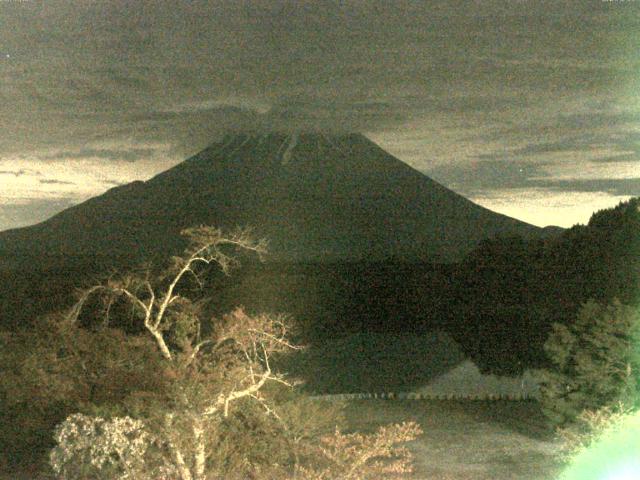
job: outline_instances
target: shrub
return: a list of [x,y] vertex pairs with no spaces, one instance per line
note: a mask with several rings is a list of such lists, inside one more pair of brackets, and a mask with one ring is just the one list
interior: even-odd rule
[[[322,436],[318,442],[306,442],[298,445],[298,455],[304,462],[287,466],[279,462],[278,456],[266,458],[252,465],[247,454],[252,448],[244,448],[237,457],[237,444],[223,440],[218,453],[232,468],[209,469],[205,478],[248,478],[261,479],[284,478],[303,478],[307,480],[362,480],[384,478],[397,478],[412,471],[412,456],[405,446],[397,445],[414,439],[422,432],[416,423],[411,422],[383,427],[373,434],[365,435],[356,433],[344,434],[337,429],[333,433]],[[126,417],[116,417],[109,419],[76,414],[70,416],[55,429],[56,446],[50,453],[51,466],[57,476],[62,480],[89,478],[109,480],[148,480],[184,478],[168,456],[162,440],[152,435],[142,421]],[[260,438],[253,437],[254,442]]]
[[[171,475],[175,473],[160,459],[153,462],[148,453],[153,439],[147,431],[143,422],[127,417],[117,417],[107,420],[100,417],[91,417],[81,414],[75,414],[70,416],[56,428],[54,437],[58,445],[50,452],[50,463],[54,472],[62,480],[84,478],[91,478],[115,480],[127,480],[160,478],[164,474]],[[158,463],[156,471],[149,467]]]
[[34,323],[35,329],[3,333],[0,337],[0,425],[0,461],[8,471],[31,470],[48,465],[47,453],[54,446],[53,435],[55,427],[74,412],[102,415],[123,414],[122,402],[131,395],[141,392],[163,392],[167,386],[152,342],[144,337],[125,334],[118,330],[109,328],[93,331],[62,324],[59,318],[40,318]]
[[315,461],[309,466],[301,466],[296,473],[302,478],[310,480],[331,480],[335,479],[354,480],[367,480],[399,478],[412,472],[412,453],[403,445],[397,445],[413,440],[422,433],[418,425],[413,422],[405,423],[380,427],[376,433],[366,435],[358,433],[344,434],[338,429],[332,434],[321,437],[320,442],[311,451],[314,455]]

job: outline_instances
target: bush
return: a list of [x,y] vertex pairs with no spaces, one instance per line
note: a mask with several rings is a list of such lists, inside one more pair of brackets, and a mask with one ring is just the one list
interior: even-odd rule
[[611,408],[620,403],[626,408],[631,408],[638,403],[640,388],[640,316],[637,309],[623,305],[617,300],[605,307],[591,300],[583,305],[574,324],[570,326],[555,324],[545,346],[545,350],[553,365],[552,369],[539,371],[541,401],[544,413],[552,424],[562,426],[574,422],[584,410],[597,411],[604,407]]
[[[70,416],[56,428],[54,437],[58,445],[50,452],[50,462],[53,470],[60,479],[92,478],[110,480],[152,479],[175,474],[161,459],[151,459],[148,453],[153,439],[147,431],[143,422],[127,417],[116,417],[109,420],[99,417],[91,417],[80,414],[75,414]],[[151,465],[159,464],[156,471],[152,471]]]
[[47,452],[54,446],[53,433],[56,425],[75,412],[103,415],[107,412],[122,411],[121,403],[132,394],[141,392],[163,392],[167,386],[152,342],[141,336],[127,335],[116,329],[106,328],[96,331],[66,325],[55,317],[37,319],[34,331],[6,332],[0,335],[0,425],[0,462],[7,471],[30,470],[47,465]]
[[412,421],[406,423],[380,427],[376,433],[367,435],[357,433],[343,434],[337,429],[333,434],[323,436],[312,450],[314,461],[310,466],[301,466],[296,473],[298,478],[303,478],[309,480],[331,480],[335,479],[354,480],[367,480],[400,478],[405,475],[412,472],[412,455],[406,447],[397,445],[413,440],[422,433],[418,425]]

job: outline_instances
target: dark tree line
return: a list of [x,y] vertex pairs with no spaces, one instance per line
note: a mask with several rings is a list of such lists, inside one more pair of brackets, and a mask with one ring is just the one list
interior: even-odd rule
[[613,208],[600,211],[594,214],[587,225],[577,225],[550,239],[527,241],[519,237],[503,238],[486,241],[460,264],[454,280],[456,295],[451,310],[462,320],[456,325],[452,324],[452,332],[485,369],[496,370],[515,367],[519,364],[544,367],[545,357],[542,347],[549,334],[552,323],[572,324],[583,304],[590,300],[607,305],[616,299],[624,304],[637,306],[640,296],[640,199],[632,199]]
[[587,225],[578,225],[546,239],[527,239],[515,236],[486,240],[458,264],[405,263],[394,261],[383,263],[360,263],[264,265],[241,272],[222,296],[238,299],[249,308],[289,311],[307,326],[305,340],[324,341],[355,334],[422,334],[435,329],[447,330],[483,370],[501,374],[517,373],[528,367],[546,367],[547,359],[543,347],[553,323],[570,324],[574,322],[582,305],[591,299],[605,305],[617,298],[622,304],[635,305],[640,297],[640,199],[634,199],[594,214]]
[[[214,271],[207,280],[209,294],[217,299],[211,313],[221,314],[242,303],[248,311],[287,311],[304,326],[300,340],[314,342],[361,333],[422,334],[434,328],[449,331],[483,369],[500,373],[513,373],[527,366],[542,367],[546,360],[542,347],[553,323],[569,324],[574,321],[582,304],[591,299],[606,305],[616,298],[624,304],[635,305],[640,295],[640,224],[639,199],[634,199],[614,207],[595,213],[587,225],[577,225],[553,237],[542,239],[509,237],[486,240],[458,264],[413,263],[390,260],[386,262],[287,263],[246,263],[231,280]],[[39,266],[37,262],[28,262],[29,270],[2,272],[0,316],[4,329],[27,327],[38,315],[69,304],[68,292],[84,274],[87,283],[105,270],[98,265],[71,258],[64,266]]]

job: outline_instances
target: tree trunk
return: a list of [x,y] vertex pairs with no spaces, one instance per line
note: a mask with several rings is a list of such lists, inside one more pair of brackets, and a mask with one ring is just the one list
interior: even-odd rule
[[151,326],[149,325],[145,325],[148,330],[154,337],[163,357],[168,360],[172,360],[173,357],[165,341],[161,331],[159,331]]
[[176,466],[180,476],[180,480],[194,480],[190,471],[185,462],[181,452],[173,445],[170,446],[174,454],[174,458],[176,463]]
[[204,480],[205,476],[206,449],[204,431],[203,418],[199,416],[194,419],[193,429],[195,446],[194,469],[194,480]]
[[[180,476],[180,480],[194,480],[190,470],[189,469],[180,450],[174,443],[169,440],[168,443],[169,448],[173,455],[176,469],[177,469]],[[165,423],[166,433],[167,437],[170,437],[172,429],[173,418],[173,414],[165,414]]]

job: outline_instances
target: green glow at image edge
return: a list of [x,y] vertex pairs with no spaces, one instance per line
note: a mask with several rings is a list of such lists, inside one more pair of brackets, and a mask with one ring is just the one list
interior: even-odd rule
[[640,480],[640,412],[636,412],[623,422],[621,426],[614,431],[607,432],[589,448],[578,454],[565,472],[558,478],[561,480]]

